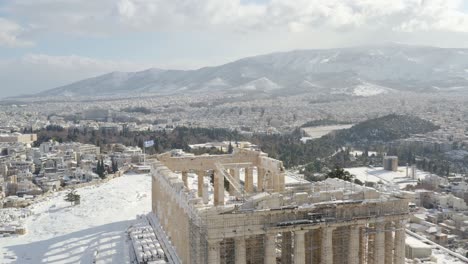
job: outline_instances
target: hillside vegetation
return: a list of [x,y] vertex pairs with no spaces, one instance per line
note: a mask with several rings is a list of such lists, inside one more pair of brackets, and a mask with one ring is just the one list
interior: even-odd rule
[[349,129],[339,131],[336,136],[347,143],[356,144],[362,144],[380,142],[386,142],[409,137],[415,134],[423,134],[434,131],[440,128],[429,121],[418,118],[419,117],[392,114],[382,117],[368,120],[361,123],[357,124]]
[[208,141],[224,141],[228,140],[235,141],[247,140],[259,146],[261,150],[267,153],[272,157],[282,160],[287,168],[310,163],[318,159],[322,159],[337,155],[340,149],[345,146],[356,146],[367,149],[374,144],[380,144],[407,137],[413,134],[427,133],[439,128],[433,124],[417,117],[393,115],[369,120],[358,124],[349,129],[344,129],[304,143],[300,140],[303,134],[299,128],[289,134],[275,135],[256,134],[252,136],[241,135],[237,132],[224,129],[196,128],[178,127],[171,131],[161,131],[153,132],[149,131],[139,132],[122,131],[118,134],[107,131],[79,131],[75,129],[66,129],[55,127],[38,131],[38,140],[37,145],[44,141],[52,139],[62,142],[73,141],[98,145],[105,152],[108,148],[108,144],[120,143],[130,146],[142,146],[144,141],[151,139],[155,141],[155,145],[147,150],[147,154],[160,153],[175,148],[189,150],[189,144],[204,143]]

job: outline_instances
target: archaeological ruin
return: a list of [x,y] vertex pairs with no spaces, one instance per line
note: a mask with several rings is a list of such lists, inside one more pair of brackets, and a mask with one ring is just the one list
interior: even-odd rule
[[232,154],[195,156],[172,152],[161,154],[151,161],[152,191],[152,224],[158,231],[158,236],[171,263],[230,263],[234,264],[255,263],[321,263],[325,264],[340,263],[404,264],[405,260],[405,222],[408,217],[408,201],[396,193],[380,193],[373,189],[337,179],[330,179],[313,183],[286,175],[282,162],[268,157],[265,153],[252,150],[236,148]]

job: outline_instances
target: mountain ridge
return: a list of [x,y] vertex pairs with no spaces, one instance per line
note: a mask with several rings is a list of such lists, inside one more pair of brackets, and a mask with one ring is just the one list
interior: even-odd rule
[[385,93],[402,91],[431,92],[438,91],[446,92],[468,90],[468,49],[442,48],[393,44],[327,49],[296,50],[259,55],[245,58],[217,66],[204,67],[193,70],[168,70],[153,68],[136,72],[113,72],[86,79],[31,95],[28,97],[69,96],[126,95],[135,93],[168,94],[196,93],[214,91],[224,93],[240,92],[247,93],[280,93],[287,95],[298,90],[304,93],[310,92],[327,94],[338,93],[353,96],[371,96]]

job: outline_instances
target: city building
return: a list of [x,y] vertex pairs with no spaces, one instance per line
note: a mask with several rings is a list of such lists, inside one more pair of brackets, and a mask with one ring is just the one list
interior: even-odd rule
[[0,143],[21,143],[30,144],[37,140],[37,135],[35,134],[23,134],[19,133],[15,132],[17,133],[5,134],[0,134]]
[[383,159],[383,166],[385,170],[392,171],[397,171],[398,169],[398,157],[394,156],[385,156]]

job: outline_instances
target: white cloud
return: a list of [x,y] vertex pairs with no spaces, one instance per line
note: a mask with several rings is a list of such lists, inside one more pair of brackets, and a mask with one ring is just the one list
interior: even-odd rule
[[135,14],[135,6],[131,1],[127,0],[123,0],[119,2],[117,7],[118,9],[119,14],[124,15],[122,16],[130,18],[133,17]]
[[408,32],[419,31],[438,31],[461,32],[468,33],[468,14],[462,11],[463,2],[458,0],[426,0],[421,2],[419,6],[412,15],[413,16],[400,24],[396,29]]
[[29,46],[30,46],[34,43],[20,39],[19,40],[19,36],[24,30],[21,26],[9,20],[0,17],[0,46],[18,47]]
[[23,0],[10,2],[5,9],[12,15],[18,16],[32,24],[39,25],[44,29],[83,34],[111,34],[125,30],[157,31],[162,30],[216,30],[236,32],[250,32],[288,29],[294,32],[319,29],[337,31],[344,30],[358,30],[363,27],[378,28],[385,30],[408,31],[423,31],[432,30],[454,32],[468,32],[468,14],[463,11],[463,0],[301,0],[273,0],[263,3],[248,3],[238,0],[122,0],[76,1],[52,0]]
[[264,4],[248,4],[242,3],[238,0],[182,0],[160,1],[156,2],[151,0],[121,0],[118,5],[118,10],[117,14],[123,26],[128,25],[144,30],[168,27],[217,29],[247,32],[267,29],[271,30],[287,28],[294,32],[310,29],[323,29],[334,30],[353,29],[358,30],[362,27],[379,28],[406,31],[430,30],[464,32],[468,32],[468,14],[462,12],[462,0],[313,0],[272,0]]

